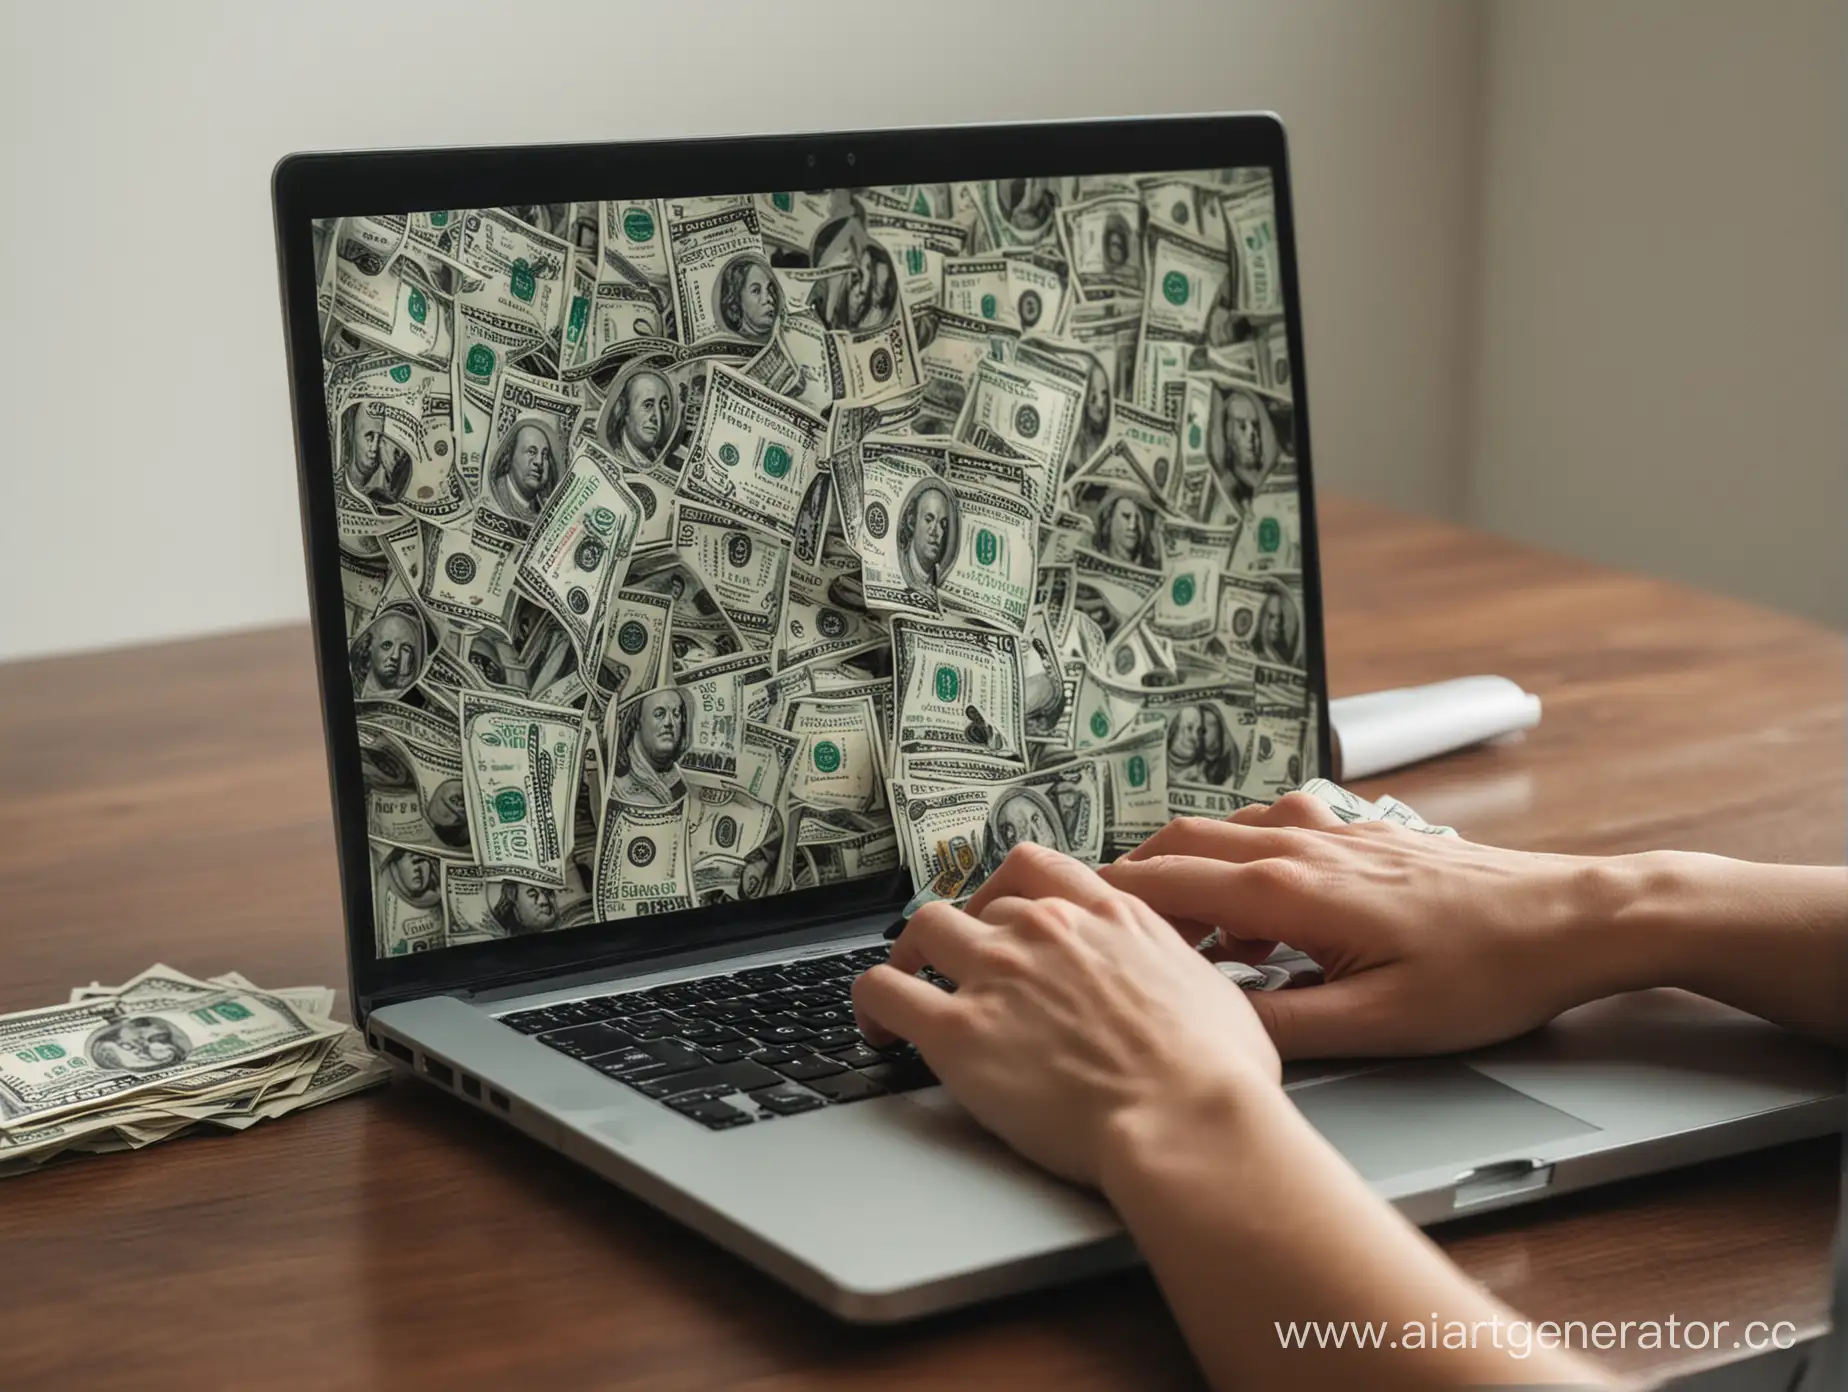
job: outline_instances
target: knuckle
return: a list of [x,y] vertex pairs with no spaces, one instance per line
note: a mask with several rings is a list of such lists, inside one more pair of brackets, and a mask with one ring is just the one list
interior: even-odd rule
[[1311,816],[1319,813],[1325,804],[1312,795],[1300,790],[1295,790],[1283,795],[1274,805],[1279,812],[1284,812],[1297,816]]

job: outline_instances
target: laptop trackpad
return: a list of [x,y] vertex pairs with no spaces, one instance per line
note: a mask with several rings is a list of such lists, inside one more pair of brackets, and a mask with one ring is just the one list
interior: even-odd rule
[[1465,1167],[1510,1152],[1600,1130],[1596,1127],[1512,1089],[1463,1064],[1439,1061],[1389,1065],[1366,1073],[1294,1090],[1289,1094],[1304,1116],[1370,1181],[1447,1165]]

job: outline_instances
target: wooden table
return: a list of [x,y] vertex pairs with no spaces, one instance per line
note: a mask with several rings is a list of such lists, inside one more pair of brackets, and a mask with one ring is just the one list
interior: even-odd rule
[[[890,1331],[846,1328],[630,1198],[435,1091],[399,1086],[245,1132],[73,1163],[0,1185],[6,1296],[0,1303],[0,1383],[9,1387],[642,1385],[653,1389],[985,1386],[1140,1389],[1197,1382],[1188,1355],[1146,1275],[1128,1273]],[[1478,839],[1570,852],[1676,846],[1774,860],[1837,862],[1844,847],[1842,639],[1763,610],[1563,560],[1450,527],[1329,500],[1324,509],[1331,673],[1335,694],[1493,670],[1544,696],[1545,723],[1521,742],[1465,753],[1382,781],[1429,816]],[[308,636],[300,627],[0,668],[1,1011],[60,1001],[73,983],[120,980],[158,959],[200,975],[238,968],[266,985],[345,982],[329,803]],[[1837,1188],[1837,1145],[1810,1142],[1444,1228],[1437,1237],[1466,1270],[1535,1319],[1822,1319]],[[1629,1368],[1665,1356],[1630,1352]]]

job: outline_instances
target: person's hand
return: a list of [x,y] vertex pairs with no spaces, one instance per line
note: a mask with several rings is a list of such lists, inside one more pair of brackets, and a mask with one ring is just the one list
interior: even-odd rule
[[1290,793],[1273,805],[1247,807],[1226,820],[1179,818],[1101,872],[1102,879],[1167,918],[1184,940],[1195,943],[1216,926],[1234,957],[1262,957],[1277,940],[1304,951],[1325,969],[1325,985],[1252,995],[1252,1003],[1284,1058],[1419,1054],[1459,1050],[1512,1037],[1595,995],[1599,950],[1581,929],[1599,919],[1597,905],[1607,894],[1593,859],[1503,850],[1378,822],[1344,824],[1323,802],[1307,794]]
[[[1252,1086],[1274,1088],[1279,1076],[1278,1055],[1242,993],[1136,898],[1113,889],[1082,863],[1042,846],[1018,845],[962,911],[938,901],[918,909],[894,943],[887,963],[871,968],[854,983],[855,1014],[871,1039],[908,1038],[949,1090],[975,1118],[1028,1157],[1069,1179],[1096,1185],[1112,1126],[1138,1104],[1155,1098],[1217,1095]],[[927,964],[959,984],[952,995],[914,974]]]

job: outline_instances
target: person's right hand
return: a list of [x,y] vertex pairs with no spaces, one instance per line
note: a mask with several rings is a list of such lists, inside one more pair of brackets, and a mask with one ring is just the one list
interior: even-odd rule
[[1383,823],[1344,824],[1322,801],[1295,792],[1270,805],[1245,808],[1228,820],[1179,818],[1099,874],[1107,883],[1144,901],[1192,943],[1208,928],[1219,927],[1229,955],[1250,959],[1278,940],[1303,950],[1325,969],[1325,985],[1248,995],[1283,1058],[1425,1054],[1470,1048],[1524,1033],[1572,1006],[1606,993],[1610,964],[1592,925],[1613,918],[1611,881],[1603,860],[1505,850]]

